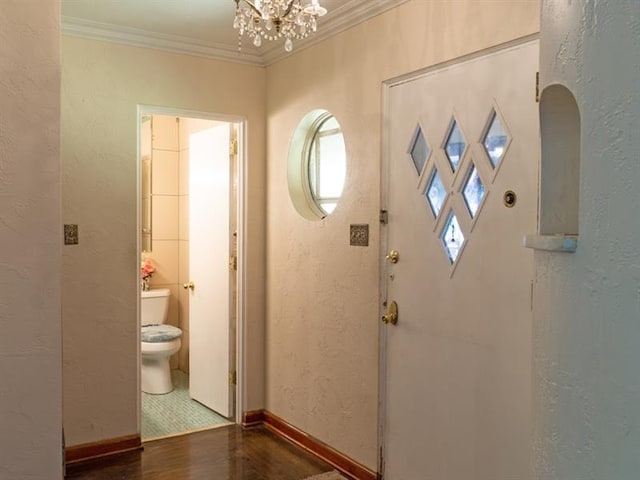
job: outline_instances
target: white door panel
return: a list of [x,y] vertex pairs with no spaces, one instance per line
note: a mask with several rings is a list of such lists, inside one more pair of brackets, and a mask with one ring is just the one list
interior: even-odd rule
[[[388,220],[386,244],[400,253],[398,264],[384,264],[386,298],[399,304],[399,322],[386,328],[383,439],[386,480],[432,479],[437,480],[523,480],[528,478],[531,429],[531,286],[533,267],[532,252],[521,247],[522,235],[535,231],[537,218],[538,120],[534,92],[538,53],[538,42],[531,42],[439,69],[389,88],[386,137],[388,181],[385,194]],[[462,194],[471,164],[477,168],[485,193],[473,218]],[[465,238],[453,265],[441,241],[449,212],[454,212],[460,228],[446,231],[447,242],[461,229]],[[454,172],[445,151],[453,118],[461,130],[466,147]],[[425,195],[436,167],[447,194],[437,218],[433,213]],[[410,153],[418,126],[430,149],[423,169],[419,174]],[[483,144],[493,110],[504,131],[492,130],[493,152],[503,152],[495,168]],[[504,205],[502,196],[509,189],[518,197],[512,209]]]
[[230,272],[229,268],[230,246],[230,125],[226,123],[190,135],[189,178],[189,240],[190,244],[189,261],[190,278],[195,287],[191,293],[189,306],[190,390],[191,397],[226,417],[231,415],[229,386],[230,306]]

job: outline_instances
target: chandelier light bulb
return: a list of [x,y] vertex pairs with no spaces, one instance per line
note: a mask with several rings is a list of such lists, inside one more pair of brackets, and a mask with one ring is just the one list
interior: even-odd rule
[[306,6],[303,11],[307,14],[311,15],[320,16],[324,16],[327,12],[326,8],[322,7],[319,3],[319,0],[312,0],[311,4]]

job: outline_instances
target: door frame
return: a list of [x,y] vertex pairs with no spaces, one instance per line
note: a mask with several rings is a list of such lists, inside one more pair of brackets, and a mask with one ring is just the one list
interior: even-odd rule
[[[141,146],[141,119],[143,114],[160,115],[209,120],[237,124],[237,197],[236,201],[237,219],[237,248],[236,295],[235,308],[236,316],[234,341],[236,380],[232,420],[237,424],[241,424],[244,401],[246,397],[245,372],[246,365],[244,348],[246,333],[246,288],[247,278],[246,257],[247,247],[245,233],[247,229],[247,214],[246,210],[247,200],[247,120],[245,116],[221,114],[192,110],[150,105],[138,104],[136,112],[137,143],[136,174],[137,187],[136,208],[137,227],[136,232],[136,258],[141,259],[141,173],[142,169]],[[141,371],[141,333],[138,327],[136,345],[137,351],[136,370],[137,382],[140,393],[137,397],[137,405],[136,410],[138,431],[141,432],[141,409],[142,403],[140,369]],[[140,323],[141,306],[139,272],[137,267],[136,272],[137,298],[137,325]]]
[[[380,295],[379,302],[379,319],[386,313],[388,265],[386,258],[388,250],[388,226],[383,220],[383,214],[387,211],[389,191],[389,177],[391,160],[390,155],[390,124],[389,117],[391,88],[413,81],[442,69],[535,41],[539,41],[540,33],[535,33],[481,50],[388,79],[382,82],[381,103],[382,120],[381,137],[380,203],[381,207],[379,263],[380,267],[379,288]],[[385,323],[379,322],[379,340],[378,417],[378,437],[377,441],[378,461],[378,472],[384,480],[384,450],[385,428],[384,421],[386,416],[387,358],[387,329]],[[532,82],[532,96],[534,91]]]

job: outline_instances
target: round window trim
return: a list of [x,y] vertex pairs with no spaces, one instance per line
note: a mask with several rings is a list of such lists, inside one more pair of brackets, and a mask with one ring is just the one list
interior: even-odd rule
[[310,156],[313,145],[319,131],[326,122],[335,116],[329,111],[322,109],[316,109],[306,114],[296,128],[291,139],[289,147],[287,169],[288,185],[290,197],[294,206],[300,215],[307,219],[316,221],[324,218],[329,214],[320,207],[319,202],[315,197],[311,185],[309,171]]

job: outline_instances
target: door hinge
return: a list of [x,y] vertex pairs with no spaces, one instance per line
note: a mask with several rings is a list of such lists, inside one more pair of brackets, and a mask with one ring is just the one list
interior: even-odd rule
[[229,262],[229,266],[230,270],[237,271],[237,256],[231,256]]
[[236,139],[232,139],[234,140],[231,140],[229,148],[230,150],[230,154],[235,156],[238,152],[238,143]]
[[233,372],[229,372],[229,384],[232,385],[236,385],[237,383],[237,375],[236,371],[231,371]]
[[534,283],[535,282],[531,281],[530,300],[530,311],[533,312],[534,306]]
[[540,73],[538,72],[536,72],[535,89],[535,100],[538,104],[540,100]]
[[380,210],[379,219],[380,223],[384,225],[388,224],[388,211],[386,210]]

